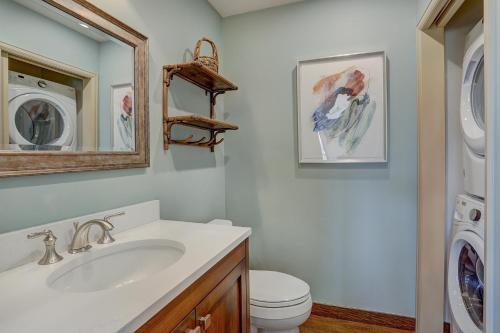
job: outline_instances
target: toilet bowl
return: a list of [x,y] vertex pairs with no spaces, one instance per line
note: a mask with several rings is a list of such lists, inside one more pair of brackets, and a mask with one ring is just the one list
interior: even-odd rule
[[283,273],[271,271],[260,271],[250,270],[250,301],[251,333],[299,333],[299,326],[303,324],[310,316],[312,307],[312,302],[309,285],[303,281],[295,277]]

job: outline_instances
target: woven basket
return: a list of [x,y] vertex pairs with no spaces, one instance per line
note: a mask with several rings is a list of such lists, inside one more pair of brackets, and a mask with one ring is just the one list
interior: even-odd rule
[[[195,47],[194,54],[194,61],[201,63],[204,66],[216,72],[218,72],[219,63],[218,58],[218,53],[217,48],[214,42],[211,40],[207,38],[203,37],[202,39],[198,40]],[[202,42],[206,42],[210,44],[212,49],[212,55],[210,56],[204,56],[200,55],[200,53]]]

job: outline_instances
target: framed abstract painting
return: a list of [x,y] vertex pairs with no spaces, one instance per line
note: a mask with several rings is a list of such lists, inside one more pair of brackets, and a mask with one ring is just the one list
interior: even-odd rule
[[299,61],[297,67],[297,86],[299,163],[382,163],[387,162],[387,104],[386,59],[385,51],[377,52],[336,56],[325,58]]

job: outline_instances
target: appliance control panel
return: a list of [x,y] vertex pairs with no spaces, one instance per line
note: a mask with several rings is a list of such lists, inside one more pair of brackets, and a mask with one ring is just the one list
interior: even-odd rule
[[470,223],[474,225],[484,221],[484,203],[482,200],[465,195],[459,195],[456,200],[455,215],[455,220]]

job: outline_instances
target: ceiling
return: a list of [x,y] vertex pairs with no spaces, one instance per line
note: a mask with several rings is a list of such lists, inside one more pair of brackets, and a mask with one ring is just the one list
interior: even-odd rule
[[226,17],[230,16],[263,9],[267,8],[274,7],[297,2],[303,1],[305,0],[208,0],[211,5],[217,10],[222,17]]

